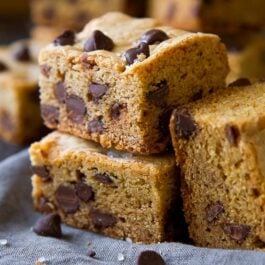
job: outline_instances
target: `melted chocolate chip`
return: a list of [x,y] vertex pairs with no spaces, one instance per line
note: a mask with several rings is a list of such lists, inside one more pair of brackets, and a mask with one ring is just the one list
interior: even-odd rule
[[75,187],[76,191],[76,193],[79,199],[85,202],[88,202],[94,199],[94,192],[92,188],[93,187],[91,187],[84,183],[80,182],[78,183],[77,183]]
[[181,138],[188,140],[196,131],[196,124],[192,117],[186,108],[179,108],[174,111],[175,123],[175,131],[177,135]]
[[127,104],[118,103],[114,103],[111,107],[111,117],[116,120],[118,120],[121,114],[121,111],[127,107]]
[[84,47],[84,51],[89,52],[97,50],[105,50],[110,51],[114,48],[114,44],[112,40],[107,36],[105,34],[98,30],[94,31],[91,37],[85,42]]
[[245,78],[240,78],[236,80],[228,85],[228,87],[242,87],[251,85],[251,81],[250,83],[249,79]]
[[240,133],[237,127],[232,125],[227,125],[225,128],[226,137],[231,146],[237,146],[238,144]]
[[150,50],[148,44],[141,42],[136,48],[132,48],[130,49],[125,52],[125,57],[127,64],[131,65],[132,64],[137,60],[139,55],[143,54],[147,59],[150,55]]
[[144,34],[141,38],[141,42],[144,42],[148,44],[149,45],[158,44],[164,41],[169,39],[168,35],[163,31],[158,29],[152,29],[154,30],[150,30]]
[[59,215],[57,214],[49,214],[49,215],[42,217],[37,221],[33,228],[33,231],[37,234],[43,236],[45,236],[59,238],[62,236],[61,225],[61,219]]
[[40,70],[41,74],[45,76],[47,78],[49,78],[50,74],[51,67],[46,64],[40,66]]
[[117,221],[116,217],[110,214],[104,213],[99,210],[95,210],[91,211],[91,220],[96,229],[103,229],[111,227],[113,227],[116,225]]
[[220,214],[224,212],[224,207],[222,203],[218,201],[218,202],[210,204],[206,207],[206,214],[207,220],[210,224],[211,223],[218,218]]
[[51,125],[57,125],[59,122],[59,114],[60,116],[59,108],[56,107],[51,105],[42,104],[41,107],[41,115],[44,120]]
[[65,101],[67,112],[68,117],[71,121],[75,123],[80,124],[82,123],[87,111],[84,100],[82,98],[75,95],[70,95],[68,96],[67,96]]
[[60,103],[65,103],[66,95],[66,90],[65,86],[63,82],[59,82],[55,85],[54,90],[54,94],[57,99],[59,102]]
[[70,30],[66,30],[53,41],[54,45],[59,46],[73,45],[75,42],[75,34],[74,32]]
[[104,129],[103,124],[101,120],[95,120],[97,119],[93,120],[88,123],[87,130],[90,133],[100,133],[100,134],[104,132]]
[[109,175],[105,173],[100,173],[96,174],[92,177],[99,182],[104,183],[102,184],[112,185],[113,183],[113,181]]
[[0,72],[3,72],[8,70],[8,68],[6,64],[0,61]]
[[246,239],[249,234],[251,230],[251,227],[248,225],[229,224],[224,224],[222,228],[223,228],[224,232],[227,234],[234,240],[239,244],[240,244]]
[[44,181],[50,181],[52,179],[51,176],[49,169],[45,166],[33,166],[31,167],[33,174],[39,175],[37,176],[41,177]]
[[14,51],[13,50],[12,54],[15,60],[22,62],[27,62],[31,61],[30,51],[28,45],[25,43],[21,43],[20,45],[16,47]]
[[79,207],[79,198],[78,198],[74,189],[70,187],[60,185],[56,191],[55,195],[58,205],[59,209],[60,208],[66,213],[72,214],[78,211]]
[[162,257],[157,252],[149,250],[141,252],[139,256],[137,261],[137,265],[166,265],[166,264]]
[[149,101],[156,106],[161,107],[161,106],[165,106],[166,102],[166,96],[167,96],[169,92],[169,88],[168,84],[166,80],[162,80],[162,81],[156,84],[152,85],[153,88],[154,86],[154,90],[148,92],[146,96],[147,100]]
[[91,85],[90,83],[89,90],[92,96],[94,102],[97,103],[98,103],[99,100],[104,96],[107,91],[109,87],[106,85],[99,84],[95,83],[92,83]]

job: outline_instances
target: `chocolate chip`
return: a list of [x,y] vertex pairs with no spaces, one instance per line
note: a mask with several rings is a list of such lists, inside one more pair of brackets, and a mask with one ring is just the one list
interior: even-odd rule
[[41,177],[44,181],[50,181],[52,179],[51,176],[49,169],[45,166],[33,166],[31,167],[33,174],[39,175],[37,176]]
[[118,103],[114,103],[111,107],[111,117],[116,120],[119,119],[120,115],[121,115],[121,111],[127,107],[127,104]]
[[3,72],[8,70],[8,68],[6,64],[0,61],[0,72]]
[[75,42],[75,34],[74,32],[70,30],[66,30],[53,41],[54,45],[57,46],[73,45]]
[[28,45],[26,43],[22,43],[16,47],[15,48],[12,52],[12,54],[15,60],[22,62],[27,62],[31,61],[30,51]]
[[203,90],[200,89],[198,92],[193,95],[191,99],[192,101],[196,101],[202,99],[203,95]]
[[114,48],[114,44],[112,40],[102,32],[98,30],[95,30],[92,34],[92,36],[88,39],[87,40],[84,45],[84,51],[89,52],[97,50],[105,50],[110,51]]
[[57,99],[59,102],[60,103],[65,103],[66,95],[66,91],[65,86],[63,82],[59,82],[55,85],[54,90],[54,94]]
[[225,129],[226,137],[231,146],[237,146],[238,144],[240,133],[237,127],[232,125],[226,125]]
[[149,45],[158,44],[164,41],[169,39],[168,35],[163,31],[158,29],[152,29],[154,30],[150,30],[144,34],[141,38],[141,41],[147,43]]
[[153,88],[154,86],[154,90],[148,92],[146,96],[146,99],[152,103],[154,105],[159,107],[167,105],[166,104],[166,96],[167,96],[169,92],[169,88],[168,84],[166,80],[162,80],[162,81],[156,84],[152,85]]
[[54,18],[55,16],[55,10],[51,7],[46,7],[48,8],[44,9],[42,14],[45,19],[50,20]]
[[52,202],[49,202],[47,198],[43,197],[40,197],[38,201],[38,210],[43,213],[46,214],[48,214],[53,212],[53,207],[51,203]]
[[108,174],[104,173],[98,173],[94,175],[93,178],[99,182],[104,183],[102,184],[112,185],[113,183],[113,181]]
[[188,140],[196,131],[196,124],[194,120],[190,114],[187,109],[183,108],[179,108],[174,111],[175,123],[175,131],[177,135],[181,138]]
[[166,17],[165,15],[167,21],[171,21],[174,17],[176,13],[177,9],[177,5],[176,3],[172,1],[169,5],[166,13]]
[[4,111],[3,110],[0,114],[0,122],[3,129],[7,131],[11,131],[14,130],[15,127],[13,123],[12,118],[8,112]]
[[227,234],[234,240],[239,244],[240,244],[246,239],[249,234],[251,230],[251,228],[249,225],[245,225],[229,224],[224,224],[222,227],[225,233]]
[[67,112],[68,117],[71,121],[75,123],[80,124],[82,123],[87,111],[84,100],[82,98],[75,95],[70,95],[68,96],[67,96],[65,101]]
[[93,120],[88,123],[87,130],[90,133],[100,133],[100,134],[104,132],[104,129],[103,124],[101,120],[95,120],[97,119]]
[[72,214],[76,212],[79,208],[79,200],[74,189],[70,187],[61,185],[58,188],[56,191],[55,196],[59,207],[66,213]]
[[137,60],[139,55],[143,54],[147,59],[150,55],[150,50],[148,44],[141,42],[136,48],[132,48],[130,49],[125,52],[125,57],[127,64],[131,65],[132,64]]
[[87,253],[88,256],[91,257],[95,257],[96,256],[96,252],[92,250],[89,250]]
[[162,257],[157,252],[149,250],[141,252],[139,256],[137,261],[137,265],[166,265],[166,264]]
[[79,198],[80,199],[85,202],[88,202],[94,199],[94,193],[92,187],[91,187],[84,183],[80,182],[78,183],[77,183],[75,187],[76,191],[76,193]]
[[93,100],[95,103],[99,103],[97,102],[104,96],[107,91],[109,87],[106,85],[104,85],[96,83],[91,83],[89,87],[89,90],[93,98]]
[[43,75],[47,78],[49,78],[50,74],[51,67],[46,64],[42,65],[40,65],[40,71],[42,75]]
[[218,201],[215,203],[209,204],[206,208],[206,214],[207,220],[210,224],[211,223],[218,218],[219,215],[224,212],[224,207],[222,203]]
[[116,217],[110,214],[104,213],[98,210],[95,210],[91,211],[91,220],[96,229],[103,229],[111,227],[113,227],[116,225],[117,221]]
[[33,231],[37,234],[43,236],[59,238],[62,236],[61,225],[61,219],[59,215],[57,214],[50,214],[40,218],[36,223],[33,228]]
[[85,182],[86,180],[86,175],[79,170],[76,170],[76,174],[77,178],[78,181]]
[[41,115],[43,119],[47,122],[52,125],[57,125],[59,122],[59,114],[60,116],[59,108],[56,107],[51,105],[43,104],[41,106]]
[[240,78],[236,80],[228,85],[228,87],[242,87],[251,85],[251,81],[250,83],[249,79],[245,78]]

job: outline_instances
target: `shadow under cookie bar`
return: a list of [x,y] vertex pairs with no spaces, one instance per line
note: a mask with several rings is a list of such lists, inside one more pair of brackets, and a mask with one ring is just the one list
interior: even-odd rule
[[170,125],[171,134],[176,156],[176,161],[181,171],[181,186],[186,222],[188,223],[190,236],[198,246],[217,248],[264,249],[265,243],[264,224],[265,220],[264,207],[265,185],[264,177],[265,173],[264,169],[265,135],[265,86],[264,82],[251,85],[248,80],[242,80],[235,83],[238,87],[231,86],[208,97],[199,102],[188,104],[175,110],[172,115]]
[[[122,239],[131,238],[134,242],[151,243],[160,242],[174,238],[182,227],[182,216],[176,214],[177,208],[171,208],[176,206],[179,193],[178,178],[174,156],[170,154],[161,156],[137,156],[127,153],[104,149],[97,144],[74,136],[54,131],[39,142],[33,144],[29,150],[34,174],[32,179],[33,187],[33,196],[35,208],[42,213],[57,212],[65,223],[78,228],[82,228],[116,238]],[[172,211],[176,212],[172,216]],[[176,215],[176,219],[171,218]]]
[[119,13],[110,13],[102,17],[91,21],[80,34],[76,36],[69,32],[58,37],[53,44],[42,50],[39,61],[43,73],[40,78],[42,114],[46,125],[50,128],[76,135],[82,138],[99,142],[103,147],[116,149],[148,155],[165,151],[169,141],[168,123],[171,109],[176,106],[198,99],[220,87],[224,86],[226,76],[228,72],[228,65],[225,47],[217,36],[211,34],[191,33],[164,26],[154,19],[135,19]]

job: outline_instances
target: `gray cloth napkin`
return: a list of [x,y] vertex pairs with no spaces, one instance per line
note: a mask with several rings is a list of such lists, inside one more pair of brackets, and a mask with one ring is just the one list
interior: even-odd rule
[[21,150],[22,150],[22,147],[21,146],[9,144],[4,142],[0,140],[0,161],[15,153],[16,153]]
[[[236,251],[209,249],[204,249],[178,243],[164,243],[153,245],[136,245],[126,241],[115,240],[92,233],[76,229],[63,225],[62,229],[64,235],[63,239],[57,239],[38,236],[31,231],[31,227],[40,216],[40,214],[34,212],[32,208],[30,175],[29,162],[27,151],[23,151],[7,159],[0,163],[0,265],[23,265],[36,264],[37,260],[44,261],[48,265],[56,264],[71,265],[95,264],[101,265],[105,264],[126,265],[135,264],[139,253],[144,250],[154,250],[161,254],[167,265],[201,265],[216,265],[223,264],[232,265],[265,264],[265,253],[252,251]],[[93,250],[97,253],[95,258],[86,256],[88,250]]]

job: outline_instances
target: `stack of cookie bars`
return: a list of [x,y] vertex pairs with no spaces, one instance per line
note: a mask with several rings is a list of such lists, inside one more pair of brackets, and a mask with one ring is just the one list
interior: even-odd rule
[[[182,31],[162,24],[153,18],[136,19],[120,13],[110,13],[92,21],[77,35],[69,29],[59,36],[47,47],[41,51],[39,59],[41,70],[40,80],[42,117],[49,128],[57,130],[31,146],[30,150],[33,172],[33,196],[36,210],[45,213],[57,212],[65,223],[120,239],[131,238],[134,242],[153,243],[172,239],[180,230],[181,216],[177,214],[171,215],[177,208],[179,196],[179,170],[176,166],[174,155],[169,151],[170,139],[168,127],[170,115],[173,108],[199,99],[224,87],[228,69],[228,64],[225,46],[216,35]],[[187,121],[187,126],[192,132],[194,125]]]

